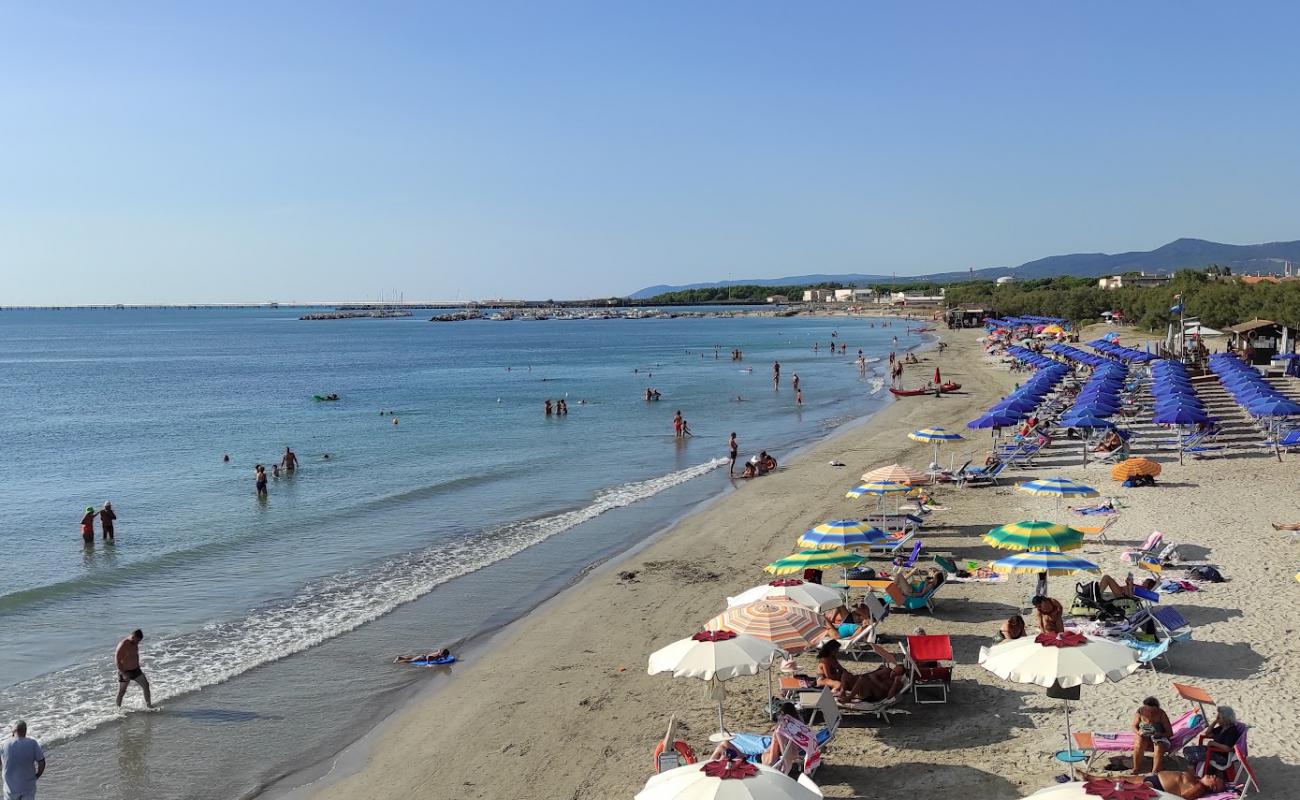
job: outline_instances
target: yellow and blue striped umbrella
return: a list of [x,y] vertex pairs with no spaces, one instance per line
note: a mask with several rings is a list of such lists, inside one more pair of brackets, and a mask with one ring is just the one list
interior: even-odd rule
[[834,520],[816,526],[804,532],[797,540],[797,544],[802,547],[820,549],[841,549],[850,547],[865,546],[887,539],[888,534],[868,524],[855,520]]
[[1084,536],[1082,532],[1062,524],[1044,521],[1023,521],[1006,525],[990,530],[983,538],[984,542],[998,548],[1017,550],[1044,550],[1063,551],[1081,548]]
[[904,493],[910,491],[910,487],[906,484],[895,481],[879,480],[874,480],[862,484],[849,491],[845,496],[851,499],[856,499],[866,495],[882,496],[893,493]]
[[865,556],[841,550],[806,550],[786,557],[766,566],[765,571],[775,574],[787,574],[801,572],[806,569],[825,569],[831,567],[846,567],[859,565],[866,560]]
[[999,573],[1037,573],[1046,572],[1052,575],[1065,575],[1078,571],[1099,572],[1099,566],[1082,558],[1055,551],[1037,550],[1014,554],[992,563],[992,568]]
[[919,442],[934,443],[934,455],[933,462],[938,465],[940,446],[944,443],[964,440],[964,437],[959,434],[940,427],[928,427],[908,433],[908,438]]
[[1099,494],[1097,490],[1064,477],[1058,476],[1034,480],[1016,485],[1018,490],[1034,496],[1073,497],[1095,497]]

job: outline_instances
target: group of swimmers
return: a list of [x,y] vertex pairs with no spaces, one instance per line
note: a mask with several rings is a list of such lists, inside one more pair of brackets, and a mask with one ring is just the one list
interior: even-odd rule
[[661,393],[655,388],[651,387],[647,387],[645,391],[645,400],[650,401],[657,401],[661,399]]
[[677,410],[673,420],[674,436],[679,439],[694,435],[682,414],[681,410]]
[[[281,477],[282,469],[286,473],[293,473],[299,467],[299,458],[287,445],[280,463],[273,464],[271,476],[277,478]],[[256,464],[255,469],[255,484],[256,494],[261,498],[268,497],[268,475],[263,464]],[[325,453],[324,458],[328,459],[329,455]]]
[[560,415],[567,415],[568,411],[567,400],[562,398],[554,401],[554,405],[549,397],[544,403],[544,412],[545,416]]
[[105,543],[115,543],[114,523],[117,518],[110,501],[105,501],[98,512],[91,506],[87,507],[80,523],[80,530],[84,545],[93,545],[94,539],[94,524],[97,516],[100,522],[103,539]]

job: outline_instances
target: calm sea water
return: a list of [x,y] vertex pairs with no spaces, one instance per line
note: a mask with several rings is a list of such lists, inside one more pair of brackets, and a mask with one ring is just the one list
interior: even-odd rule
[[[0,313],[0,543],[5,567],[0,588],[0,719],[26,717],[37,737],[54,745],[46,791],[57,797],[235,797],[248,795],[296,766],[334,753],[429,675],[388,665],[388,654],[463,640],[509,621],[590,564],[644,538],[690,505],[730,486],[722,460],[729,431],[739,433],[743,457],[764,448],[780,455],[885,402],[883,357],[916,338],[863,320],[750,318],[428,323],[423,318],[305,322],[284,310],[29,311]],[[114,708],[113,646],[136,626],[145,629],[144,660],[161,712],[126,715]],[[82,546],[77,524],[84,508],[107,500],[119,514],[116,545]],[[254,496],[253,465],[274,463],[289,444],[304,464],[295,475],[273,480],[265,501]],[[697,436],[677,442],[670,421],[681,408]],[[544,418],[543,399],[567,397],[568,416]],[[793,371],[801,376],[805,404],[797,408],[788,380]],[[772,390],[771,361],[782,362],[783,386]],[[834,330],[850,354],[826,354]],[[664,393],[658,404],[642,399],[648,384]],[[341,395],[336,404],[313,400],[327,392]],[[746,352],[740,364],[728,358],[733,346]],[[861,347],[870,364],[854,363]]]

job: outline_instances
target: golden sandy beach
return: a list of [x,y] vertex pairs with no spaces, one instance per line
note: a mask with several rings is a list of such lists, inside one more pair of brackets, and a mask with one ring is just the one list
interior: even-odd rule
[[[941,366],[944,376],[964,384],[961,394],[899,400],[867,422],[820,443],[773,475],[749,482],[677,524],[665,536],[615,566],[603,568],[505,632],[493,648],[458,667],[455,679],[404,708],[372,737],[359,771],[340,768],[294,795],[333,799],[431,797],[535,800],[632,798],[652,772],[651,752],[672,713],[686,724],[686,737],[699,752],[717,717],[699,682],[645,674],[648,653],[694,632],[725,606],[725,597],[770,579],[761,566],[793,551],[797,534],[822,521],[855,516],[865,505],[843,496],[863,471],[897,461],[924,469],[933,449],[905,438],[915,428],[940,425],[969,436],[956,449],[957,463],[986,454],[987,431],[967,431],[963,425],[1024,377],[986,359],[973,331],[951,331],[944,354],[926,353],[917,375]],[[1165,465],[1156,488],[1121,489],[1101,466],[1080,467],[1078,446],[1054,449],[1035,470],[1010,470],[999,488],[941,488],[923,534],[927,549],[985,561],[1005,554],[981,543],[982,533],[1002,523],[1053,516],[1055,503],[1013,491],[1017,480],[1061,474],[1095,487],[1124,506],[1107,544],[1089,540],[1079,553],[1122,580],[1129,568],[1118,554],[1157,529],[1184,546],[1181,556],[1217,564],[1230,581],[1166,598],[1196,627],[1193,640],[1173,645],[1171,666],[1141,670],[1120,683],[1085,688],[1073,718],[1077,730],[1124,730],[1141,698],[1154,693],[1174,716],[1184,707],[1171,688],[1172,681],[1199,685],[1250,725],[1250,758],[1267,796],[1300,796],[1300,662],[1296,544],[1269,527],[1270,520],[1299,521],[1293,459],[1279,463],[1268,450],[1235,442],[1221,457],[1178,464],[1173,452],[1150,445],[1162,432],[1139,425],[1133,451]],[[1050,757],[1064,742],[1060,702],[1047,699],[1042,689],[1004,682],[977,665],[977,653],[1031,592],[1031,576],[1014,576],[1006,584],[946,584],[937,598],[935,615],[895,613],[885,621],[881,632],[898,637],[918,627],[953,636],[957,664],[950,704],[918,706],[907,700],[889,725],[872,718],[847,717],[814,778],[828,797],[880,798],[927,797],[1016,798],[1046,786],[1065,769]],[[728,682],[728,728],[765,732],[766,680],[762,676]],[[1052,578],[1052,594],[1069,606],[1075,579]],[[1091,525],[1099,518],[1069,517],[1062,504],[1059,520]],[[1206,397],[1232,420],[1232,405]],[[813,657],[804,654],[800,671],[813,671]]]

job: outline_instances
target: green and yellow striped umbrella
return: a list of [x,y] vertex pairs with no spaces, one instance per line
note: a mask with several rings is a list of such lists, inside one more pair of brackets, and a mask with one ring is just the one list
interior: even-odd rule
[[766,566],[765,571],[774,574],[787,574],[800,572],[806,569],[826,569],[832,567],[848,567],[862,564],[867,558],[863,555],[852,553],[842,550],[806,550],[788,556]]
[[1017,550],[1039,550],[1062,551],[1081,548],[1085,534],[1063,524],[1044,521],[1023,521],[1006,525],[990,530],[983,538],[984,542],[998,548]]

